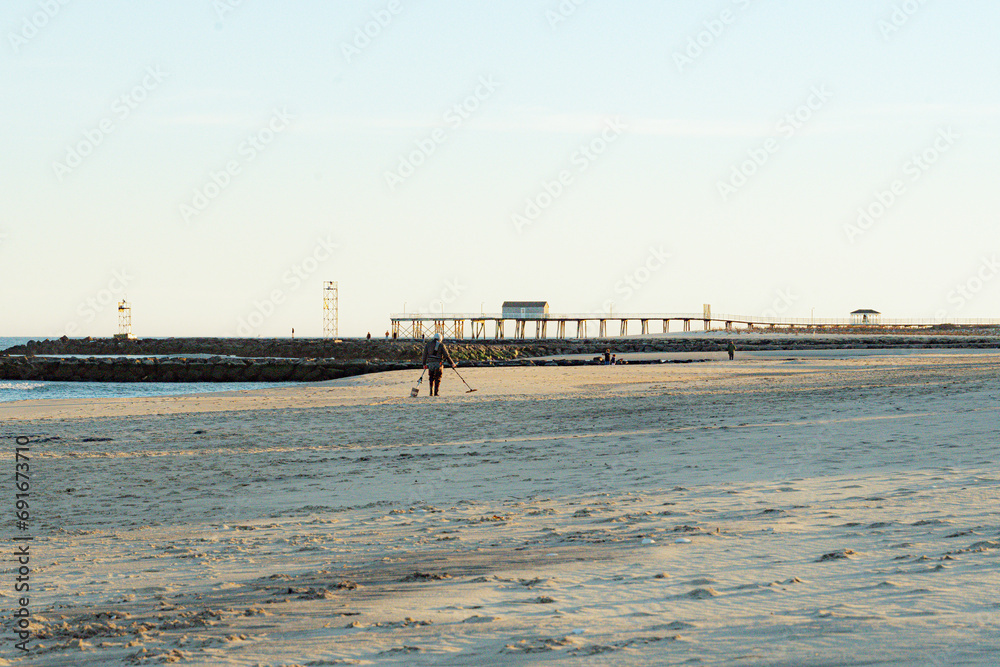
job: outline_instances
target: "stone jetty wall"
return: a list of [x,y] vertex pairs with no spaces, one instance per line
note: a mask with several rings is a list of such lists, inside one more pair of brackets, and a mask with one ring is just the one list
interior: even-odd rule
[[[242,382],[319,381],[369,373],[419,368],[423,345],[415,341],[293,339],[256,339],[180,338],[119,341],[112,339],[67,339],[35,341],[0,352],[0,380],[114,381],[119,382]],[[769,350],[935,348],[1000,349],[1000,336],[865,335],[832,337],[806,335],[771,337],[742,334],[644,339],[484,341],[462,341],[448,342],[453,355],[462,366],[548,364],[572,365],[590,363],[590,358],[544,362],[532,361],[531,357],[562,355],[598,355],[608,348],[615,352],[711,352],[723,350],[731,338],[740,350]]]

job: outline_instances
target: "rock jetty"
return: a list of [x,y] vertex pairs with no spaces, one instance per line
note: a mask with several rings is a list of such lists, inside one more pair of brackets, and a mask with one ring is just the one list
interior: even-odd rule
[[[0,352],[0,380],[30,380],[144,382],[311,382],[393,370],[419,369],[423,345],[420,341],[380,340],[178,338],[123,340],[109,339],[65,339],[33,341]],[[592,359],[609,347],[614,353],[643,352],[648,353],[715,352],[723,350],[730,339],[735,340],[740,351],[763,350],[881,349],[900,348],[943,349],[1000,349],[1000,336],[950,335],[762,336],[720,333],[706,336],[588,340],[571,339],[450,341],[448,345],[454,358],[463,366],[570,365],[593,363]],[[592,355],[573,359],[541,360],[536,358],[565,355]]]

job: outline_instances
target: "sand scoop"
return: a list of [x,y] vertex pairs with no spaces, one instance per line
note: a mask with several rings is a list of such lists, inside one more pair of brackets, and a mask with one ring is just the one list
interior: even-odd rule
[[426,369],[423,370],[415,386],[411,388],[410,397],[417,397],[419,392],[419,387],[422,382],[424,373]]

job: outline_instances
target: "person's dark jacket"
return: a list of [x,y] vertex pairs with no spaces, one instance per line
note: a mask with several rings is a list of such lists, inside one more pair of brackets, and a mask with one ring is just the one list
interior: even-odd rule
[[439,342],[432,339],[425,346],[423,358],[423,365],[432,371],[441,368],[443,359],[451,365],[455,365],[443,341]]

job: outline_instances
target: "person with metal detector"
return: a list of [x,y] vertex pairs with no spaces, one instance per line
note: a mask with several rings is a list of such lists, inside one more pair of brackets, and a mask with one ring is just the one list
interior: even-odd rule
[[438,331],[433,337],[425,346],[423,357],[423,368],[429,371],[429,394],[437,397],[443,372],[443,364],[445,360],[454,368],[455,364],[448,351],[443,341],[443,335]]

